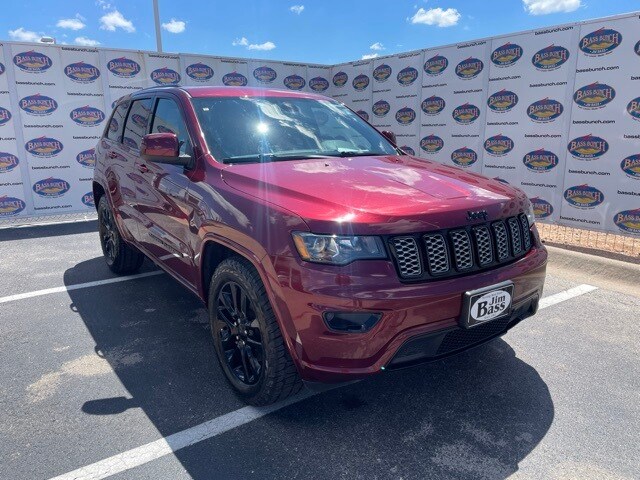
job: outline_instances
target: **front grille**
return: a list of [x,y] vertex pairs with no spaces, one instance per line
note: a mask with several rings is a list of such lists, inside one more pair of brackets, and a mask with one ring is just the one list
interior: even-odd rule
[[399,237],[391,237],[389,240],[399,275],[404,280],[426,280],[432,278],[449,277],[491,268],[515,260],[528,252],[532,245],[530,227],[525,213],[505,219],[473,226]]

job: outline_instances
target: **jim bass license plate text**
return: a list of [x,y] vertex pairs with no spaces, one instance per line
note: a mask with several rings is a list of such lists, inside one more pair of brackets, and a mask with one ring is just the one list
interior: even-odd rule
[[467,328],[472,327],[485,322],[503,317],[510,314],[512,305],[513,287],[511,281],[464,293],[462,315],[460,320],[463,327]]

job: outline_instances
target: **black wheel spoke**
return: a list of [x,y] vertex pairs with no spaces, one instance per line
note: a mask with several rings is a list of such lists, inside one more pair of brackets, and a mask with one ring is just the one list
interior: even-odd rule
[[243,368],[245,375],[246,382],[250,382],[252,378],[252,377],[249,372],[249,368],[247,355],[247,351],[246,347],[242,346],[241,348],[240,346],[240,352],[242,363]]

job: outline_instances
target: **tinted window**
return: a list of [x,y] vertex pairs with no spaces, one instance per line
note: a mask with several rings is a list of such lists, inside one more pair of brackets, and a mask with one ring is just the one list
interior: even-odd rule
[[113,140],[119,141],[121,135],[125,120],[126,113],[129,106],[129,102],[125,102],[118,105],[113,113],[109,123],[109,126],[106,132],[106,137]]
[[142,137],[147,133],[147,129],[151,108],[151,99],[142,99],[133,101],[126,123],[122,143],[132,148],[139,148]]
[[152,133],[173,133],[177,135],[179,142],[181,142],[180,155],[186,154],[191,155],[191,147],[187,129],[178,106],[173,100],[160,98],[158,99],[152,128]]

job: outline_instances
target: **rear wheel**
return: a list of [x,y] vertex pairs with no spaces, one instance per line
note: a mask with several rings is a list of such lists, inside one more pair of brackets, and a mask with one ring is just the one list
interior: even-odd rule
[[283,399],[301,390],[302,383],[284,342],[277,322],[260,277],[250,264],[240,258],[232,257],[223,261],[213,274],[209,294],[209,311],[212,334],[218,359],[228,381],[239,396],[248,403],[255,405],[266,405]]
[[103,253],[107,264],[114,273],[123,274],[132,273],[138,270],[141,266],[144,260],[144,255],[134,248],[126,243],[121,237],[119,232],[112,212],[107,200],[106,196],[102,196],[99,201],[98,208],[99,233]]

